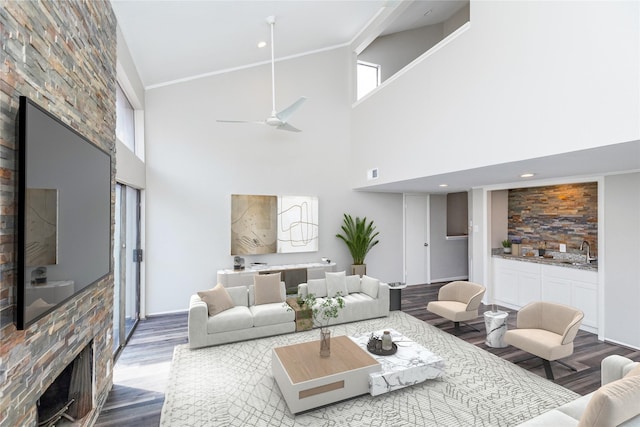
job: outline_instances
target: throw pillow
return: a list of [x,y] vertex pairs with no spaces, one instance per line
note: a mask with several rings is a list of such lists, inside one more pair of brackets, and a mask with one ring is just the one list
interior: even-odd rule
[[577,427],[601,427],[616,426],[640,414],[640,383],[640,375],[628,375],[623,378],[600,387],[593,395],[586,408]]
[[347,290],[349,294],[354,293],[358,293],[362,291],[361,284],[361,279],[359,275],[351,275],[346,277],[347,286]]
[[285,301],[281,293],[281,289],[280,285],[281,281],[281,274],[279,273],[259,275],[254,276],[254,281],[255,303],[257,305],[272,303],[283,302]]
[[225,287],[221,284],[217,284],[215,287],[209,290],[197,292],[198,296],[207,304],[209,316],[213,316],[234,307],[234,304],[230,296]]
[[628,372],[624,377],[625,378],[636,376],[640,376],[640,365],[637,365],[637,366]]
[[341,272],[326,272],[325,277],[327,289],[327,296],[331,297],[335,297],[339,292],[342,297],[348,295],[345,270]]
[[372,278],[368,276],[364,275],[361,280],[362,291],[366,294],[372,298],[376,299],[378,296],[379,283],[380,283],[378,279]]

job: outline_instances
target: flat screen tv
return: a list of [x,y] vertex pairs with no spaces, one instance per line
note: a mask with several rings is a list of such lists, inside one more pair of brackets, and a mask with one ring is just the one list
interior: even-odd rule
[[111,269],[111,156],[27,97],[20,97],[17,132],[18,148],[18,160],[17,289],[16,325],[18,329],[25,329],[107,275]]

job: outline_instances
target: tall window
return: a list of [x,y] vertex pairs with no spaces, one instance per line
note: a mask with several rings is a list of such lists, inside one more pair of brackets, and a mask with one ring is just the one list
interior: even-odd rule
[[133,152],[135,153],[135,114],[134,109],[119,84],[117,85],[116,100],[116,137],[119,140]]
[[360,99],[380,85],[380,65],[361,61],[357,61],[357,98]]

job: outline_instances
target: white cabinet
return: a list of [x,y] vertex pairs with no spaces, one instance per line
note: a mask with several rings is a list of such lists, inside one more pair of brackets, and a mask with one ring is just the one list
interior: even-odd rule
[[493,273],[492,302],[516,310],[533,301],[549,301],[567,305],[581,309],[585,315],[581,328],[594,333],[598,333],[598,271],[589,271],[573,268],[548,265],[524,261],[508,260],[500,258],[493,258]]
[[552,266],[543,265],[542,268],[544,279],[542,292],[543,300],[556,302],[572,306],[582,310],[585,316],[582,323],[586,330],[593,332],[597,332],[598,310],[598,275],[596,271],[588,271]]
[[517,309],[532,301],[540,300],[540,271],[538,265],[511,261],[497,258],[493,260],[494,266],[494,281],[493,298],[495,302],[510,308]]

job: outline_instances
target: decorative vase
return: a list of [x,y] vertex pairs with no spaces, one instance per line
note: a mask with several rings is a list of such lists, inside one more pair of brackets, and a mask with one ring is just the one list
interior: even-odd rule
[[366,264],[352,264],[351,267],[352,275],[358,275],[361,277],[366,274]]
[[321,329],[320,332],[320,356],[323,357],[329,357],[330,355],[330,344],[331,332],[328,330]]
[[503,247],[503,253],[508,254],[510,254],[512,252],[512,248],[510,247]]

